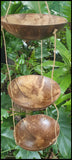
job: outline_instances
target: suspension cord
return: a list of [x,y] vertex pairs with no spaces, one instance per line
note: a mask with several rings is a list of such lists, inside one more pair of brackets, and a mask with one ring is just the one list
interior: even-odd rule
[[41,14],[40,3],[38,0],[38,5],[40,14]]
[[9,4],[5,17],[6,21],[8,21],[7,18],[8,13],[11,5],[11,1],[10,0]]
[[[42,47],[43,41],[41,39],[41,76],[42,74]],[[41,13],[40,4],[38,0],[38,4],[40,15]]]
[[48,11],[48,14],[51,15],[48,5],[47,1],[45,1],[46,6]]
[[[53,81],[53,77],[55,64],[56,54],[56,35],[57,29],[55,29],[53,33],[54,35],[54,58],[52,71],[51,78],[51,102],[53,102],[53,84],[52,86]],[[55,137],[57,137],[56,129],[58,120],[59,118],[59,113],[58,108],[57,108],[55,103],[53,103],[54,107],[56,108],[57,114],[57,119],[55,125]],[[56,141],[57,143],[57,140]]]
[[53,79],[53,76],[55,64],[56,54],[56,35],[57,29],[55,29],[53,33],[54,35],[54,58],[52,71],[51,79]]
[[41,39],[41,76],[42,74],[42,43],[43,41]]
[[[53,80],[53,76],[55,64],[56,52],[56,35],[57,29],[55,29],[53,33],[54,35],[54,58],[52,71],[51,78],[51,102],[53,102],[53,91],[52,93],[53,89],[53,84],[52,86]],[[58,108],[57,109],[55,102],[53,105],[55,106],[57,113],[57,119],[55,125],[55,135],[57,138],[56,128],[59,117],[59,113]],[[49,15],[51,15],[48,5],[47,1],[45,1],[45,3],[47,7]]]

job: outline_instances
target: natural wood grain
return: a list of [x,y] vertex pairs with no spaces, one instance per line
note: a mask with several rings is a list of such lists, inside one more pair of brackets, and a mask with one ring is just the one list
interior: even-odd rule
[[[23,107],[25,108],[23,109],[36,110],[43,109],[50,105],[51,104],[55,101],[56,101],[60,94],[60,88],[58,84],[54,81],[49,78],[43,76],[37,75],[28,75],[24,76],[21,76],[13,80],[12,80],[11,84],[11,88],[10,87],[10,83],[8,87],[8,92],[13,101],[17,104]],[[52,92],[53,98],[51,98],[51,82],[52,84]],[[12,87],[12,94],[11,93],[11,89]],[[12,95],[13,94],[13,97]]]
[[67,22],[67,20],[63,17],[52,15],[43,14],[31,13],[32,14],[28,13],[30,14],[16,14],[8,15],[7,18],[7,22],[5,18],[6,17],[1,17],[1,24],[5,30],[17,37],[25,40],[38,40],[46,38],[52,36],[53,34],[54,29],[56,29],[60,30]]

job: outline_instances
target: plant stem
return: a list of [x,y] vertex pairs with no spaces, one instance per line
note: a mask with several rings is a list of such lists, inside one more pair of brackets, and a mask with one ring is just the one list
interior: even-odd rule
[[13,148],[11,149],[0,152],[2,153],[9,152],[7,151],[15,150],[15,148]]

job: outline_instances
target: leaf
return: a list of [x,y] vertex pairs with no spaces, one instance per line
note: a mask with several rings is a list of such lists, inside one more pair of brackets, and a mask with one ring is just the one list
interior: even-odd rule
[[53,151],[56,155],[58,152],[58,147],[57,143],[52,145]]
[[37,66],[37,63],[35,59],[30,58],[28,61],[28,63],[32,65],[33,66]]
[[[53,67],[53,61],[49,60],[47,61],[46,61],[42,63],[42,67],[45,68]],[[64,68],[64,63],[56,61],[55,63],[55,67],[62,67],[63,66]],[[34,68],[36,71],[40,69],[41,67],[41,65],[38,65],[35,67]]]
[[14,3],[13,1],[13,5],[12,3],[9,11],[9,14],[13,14],[16,13],[14,14],[20,13],[20,12],[23,7],[23,5],[20,0],[18,3]]
[[[34,67],[35,72],[38,72],[36,73],[41,74],[41,66],[40,65],[36,65],[38,66]],[[44,75],[45,72],[43,68],[42,67],[42,72]]]
[[61,93],[64,93],[70,85],[71,83],[71,75],[69,74],[64,75],[62,78],[61,76],[59,80],[58,78],[58,82],[59,84],[61,89]]
[[13,130],[11,128],[13,125],[12,117],[11,119],[10,117],[6,119],[5,118],[2,124],[1,125],[1,144],[2,152],[6,150],[14,149],[16,145],[15,142],[13,135]]
[[[31,10],[32,10],[37,13],[40,13],[39,6],[37,1],[23,1],[21,2],[25,5],[27,5],[27,7]],[[40,7],[42,13],[45,11],[47,11],[47,9],[45,9],[45,3],[43,1],[39,1]]]
[[20,64],[24,64],[24,59],[19,59],[18,63]]
[[6,109],[8,109],[12,106],[10,97],[8,96],[10,95],[6,95],[5,92],[2,92],[1,97],[1,108]]
[[6,109],[1,108],[1,119],[3,122],[3,117],[7,119],[8,116],[9,118],[9,115]]
[[25,60],[24,59],[24,54],[22,54],[19,58],[17,64],[19,65],[22,64],[20,65],[24,64]]
[[[60,1],[47,1],[47,2],[49,6],[49,8],[52,14],[55,15],[53,14],[57,15],[60,15],[60,7],[61,9]],[[47,7],[46,6],[46,8],[47,8]]]
[[4,83],[4,81],[6,78],[6,74],[1,73],[1,83]]
[[65,103],[64,106],[66,106],[66,110],[69,111],[71,111],[71,99]]
[[71,106],[71,105],[71,99],[64,104],[65,105]]
[[[62,104],[65,103],[66,100],[71,98],[71,93],[69,93],[64,95],[62,93],[56,102],[56,105],[58,105],[59,104],[62,103]],[[65,104],[64,104],[65,105]]]
[[[42,68],[42,71],[44,76],[51,77],[52,69],[51,67],[53,67],[53,61],[51,61],[49,60],[49,61],[46,61],[42,63],[42,66],[43,68]],[[62,73],[62,70],[64,66],[64,63],[60,62],[57,61],[55,62],[55,67],[61,67],[61,69],[54,70],[55,78],[58,76]],[[34,67],[35,72],[37,72],[38,74],[41,74],[41,64]],[[48,71],[48,73],[45,73],[44,69],[50,69],[51,71],[50,72]],[[55,74],[55,72],[58,72]],[[63,67],[62,67],[63,66]]]
[[[16,159],[41,159],[40,156],[37,151],[29,151],[25,150],[22,148],[18,146],[16,146],[16,150],[18,147],[19,150],[17,154],[16,155]],[[42,152],[42,151],[41,150],[41,152]]]
[[6,158],[8,154],[7,152],[3,152],[3,154],[1,151],[1,159],[6,159]]
[[1,36],[1,47],[2,49],[3,40],[2,33]]
[[[47,57],[49,57],[50,53],[49,53],[47,48],[45,43],[42,48],[42,58]],[[35,58],[37,59],[41,59],[41,46],[40,45],[36,48],[35,49]]]
[[[56,49],[59,50],[59,54],[62,56],[64,63],[68,65],[70,62],[70,56],[69,52],[63,44],[58,40],[56,40]],[[51,37],[50,39],[53,44],[54,42],[54,37]]]
[[[54,70],[53,79],[54,80],[59,84],[61,89],[61,93],[64,94],[64,93],[69,86],[70,86],[71,82],[71,75],[65,66],[64,68],[60,67],[59,69]],[[51,71],[47,73],[43,73],[45,74],[43,75],[51,78],[51,75],[52,71]]]
[[14,71],[13,70],[8,70],[10,71],[10,75],[11,77],[14,73]]
[[[43,67],[46,66],[52,66],[53,68],[53,61],[49,60],[47,61],[46,61],[42,63]],[[63,66],[64,68],[64,63],[56,61],[55,62],[55,67],[62,67]]]
[[15,148],[15,145],[14,138],[13,138],[10,136],[14,133],[11,131],[9,130],[11,129],[6,128],[8,129],[3,130],[2,128],[1,137],[1,147],[3,151],[13,149]]
[[71,54],[71,34],[70,30],[66,28],[66,39],[68,48]]
[[63,11],[65,18],[69,21],[67,22],[71,22],[71,1],[66,1],[66,2],[63,6],[62,13]]
[[9,53],[8,56],[8,58],[14,61],[16,61],[18,55],[16,54],[18,53],[12,54],[14,53]]
[[1,16],[5,16],[9,3],[9,1],[6,1],[2,2],[1,0]]
[[[8,14],[15,14],[13,13],[17,14],[15,13],[20,13],[22,9],[23,9],[24,12],[26,10],[24,9],[23,8],[23,4],[20,2],[22,1],[20,1],[16,3],[15,4],[15,0],[14,2],[12,1]],[[6,13],[9,5],[9,2],[8,1],[4,1],[4,4],[1,0],[1,15],[4,16],[5,16]]]
[[60,108],[59,111],[59,116],[60,114],[59,118],[60,132],[59,136],[57,141],[58,143],[59,150],[63,157],[67,159],[67,158],[70,159],[71,157],[71,119],[68,113],[69,112],[65,112],[65,108]]

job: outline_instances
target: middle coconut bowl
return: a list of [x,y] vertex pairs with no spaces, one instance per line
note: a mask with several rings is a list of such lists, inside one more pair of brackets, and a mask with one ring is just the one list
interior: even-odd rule
[[[17,104],[23,107],[24,109],[29,110],[36,110],[43,109],[47,107],[53,103],[53,102],[57,100],[60,94],[60,88],[58,84],[53,80],[44,76],[36,75],[28,75],[24,76],[21,76],[12,80],[8,87],[8,92],[13,101]],[[52,85],[52,93],[53,99],[51,96],[51,83]]]

